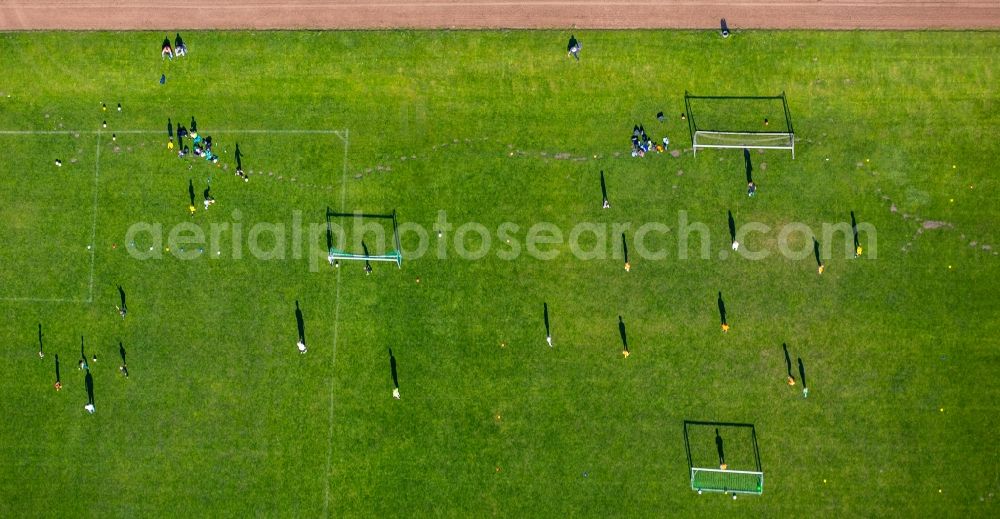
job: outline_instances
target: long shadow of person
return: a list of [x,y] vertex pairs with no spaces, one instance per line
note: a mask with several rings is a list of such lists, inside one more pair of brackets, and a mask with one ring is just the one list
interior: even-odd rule
[[743,147],[743,152],[745,163],[745,168],[746,180],[748,184],[753,182],[752,176],[752,172],[753,168],[750,154],[749,149]]
[[716,443],[719,460],[720,469],[724,469],[728,467],[725,461],[724,446],[724,442],[717,427],[715,433],[716,431],[715,443]]
[[190,205],[193,206],[195,205],[195,190],[193,184],[193,180],[189,178],[189,184],[188,189]]
[[242,164],[241,160],[243,155],[242,154],[240,148],[239,143],[236,143],[235,152],[235,157],[237,168],[237,170],[242,170]]
[[299,340],[300,342],[305,343],[304,330],[304,321],[303,314],[300,308],[298,299],[295,303],[296,308],[295,310],[295,314],[297,325]]
[[95,404],[94,395],[94,383],[92,375],[89,369],[86,373],[85,380],[86,389],[88,396],[88,404],[93,405]]
[[805,370],[803,362],[800,356],[797,360],[798,364],[798,368],[801,382],[803,387],[807,387]]
[[197,124],[195,119],[193,115],[191,118],[190,131],[191,132],[193,133],[197,133]]
[[119,293],[120,299],[120,305],[118,308],[119,313],[124,320],[127,313],[126,296],[125,292],[122,286],[118,284],[117,288]]
[[783,347],[786,364],[786,369],[789,380],[793,376],[792,371],[792,364],[786,343],[783,343]]
[[727,320],[727,316],[726,307],[722,295],[721,290],[718,293],[718,298],[717,302],[720,316],[721,323],[724,328],[728,326]]
[[729,232],[731,237],[731,241],[735,243],[736,241],[736,227],[734,218],[732,214],[731,210],[727,210],[728,216],[728,224]]
[[331,223],[328,218],[327,222],[326,233],[326,243],[328,251],[333,248],[333,231]]
[[551,338],[550,327],[549,314],[548,309],[547,302],[543,302],[543,316],[546,335],[547,341],[551,344]]
[[119,343],[119,353],[122,363],[119,370],[123,373],[126,378],[128,378],[128,370],[126,356],[126,351],[121,341]]
[[630,354],[628,346],[626,328],[621,315],[619,315],[619,320],[618,325],[620,336],[623,346],[623,353],[626,357]]
[[58,354],[55,354],[55,370],[56,386],[57,390],[61,388],[60,365]]
[[371,264],[368,258],[369,254],[369,251],[365,242],[362,240],[362,247],[365,258],[366,256],[365,262],[365,266],[364,271],[365,269],[366,274],[371,274],[372,268]]
[[399,388],[397,368],[397,362],[391,348],[389,349],[390,361],[390,365],[391,375],[393,382],[394,388],[397,389]]
[[396,359],[393,354],[393,353],[390,347],[389,351],[390,359],[390,365],[391,375],[393,382],[393,393],[392,391],[393,398],[399,400],[400,396],[398,380]]
[[39,354],[40,358],[44,357],[43,342],[42,326],[40,322],[38,325],[38,336],[39,350]]
[[605,209],[610,207],[607,191],[605,178],[603,170],[601,170],[600,175],[600,181],[602,196],[602,204]]
[[80,367],[86,369],[90,369],[86,361],[86,358],[84,344],[84,336],[81,336],[81,344],[80,348],[81,358]]
[[813,246],[814,256],[818,267],[822,268],[821,269],[820,274],[822,271],[823,263],[821,257],[820,245],[818,241],[817,241],[814,236],[813,241]]
[[851,223],[853,239],[854,246],[856,251],[860,247],[859,236],[856,218],[853,210],[850,213],[851,219]]
[[628,247],[625,233],[622,233],[621,237],[622,239],[622,245],[626,272],[630,270],[630,263],[629,258]]

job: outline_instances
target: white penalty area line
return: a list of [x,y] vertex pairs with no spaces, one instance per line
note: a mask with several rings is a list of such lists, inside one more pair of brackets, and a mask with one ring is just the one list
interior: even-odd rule
[[99,130],[97,137],[95,159],[95,167],[93,193],[92,230],[89,244],[91,260],[89,279],[89,289],[87,303],[92,303],[94,298],[94,286],[96,243],[96,236],[98,209],[99,191],[100,158],[101,142],[101,133]]
[[[330,377],[328,445],[326,460],[323,512],[322,516],[329,517],[330,484],[330,476],[332,457],[333,441],[335,376]],[[341,300],[341,269],[337,268],[336,281],[334,326],[333,337],[333,352],[331,368],[335,367],[339,334],[339,315]],[[346,207],[346,194],[348,163],[347,159],[349,146],[349,130],[344,130],[343,134],[337,133],[344,145],[341,198],[340,203],[340,212],[344,211]]]
[[[332,459],[334,416],[334,407],[335,377],[331,376],[329,402],[329,409],[328,446],[326,460],[324,494],[323,516],[328,516],[330,493],[330,475]],[[341,270],[337,269],[336,279],[335,306],[332,361],[331,368],[335,366],[339,333],[339,316],[341,297]],[[343,134],[338,134],[344,145],[341,199],[340,210],[343,211],[346,205],[347,156],[349,145],[349,132],[345,130]]]

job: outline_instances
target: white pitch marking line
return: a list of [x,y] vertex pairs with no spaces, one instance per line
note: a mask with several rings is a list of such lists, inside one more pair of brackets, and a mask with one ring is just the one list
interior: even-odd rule
[[93,303],[94,275],[95,271],[96,235],[97,216],[98,212],[100,159],[101,143],[101,132],[97,132],[97,143],[95,157],[95,168],[93,192],[93,206],[92,229],[89,245],[90,245],[91,261],[90,269],[89,288],[87,303]]
[[[334,384],[335,378],[331,375],[330,392],[328,447],[326,461],[323,516],[328,517],[330,490],[329,484],[332,457],[334,417]],[[333,344],[333,358],[331,366],[335,366],[339,331],[339,318],[341,287],[341,269],[336,269],[336,287]],[[344,148],[341,199],[340,210],[344,211],[346,207],[346,189],[348,164],[347,159],[349,144],[349,131],[345,129],[344,134],[337,133],[343,142]]]

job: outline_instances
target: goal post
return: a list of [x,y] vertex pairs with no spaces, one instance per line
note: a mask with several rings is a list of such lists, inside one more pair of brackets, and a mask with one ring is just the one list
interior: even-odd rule
[[[340,260],[354,260],[384,262],[395,262],[400,269],[402,261],[401,246],[399,235],[397,216],[395,208],[390,214],[350,213],[335,212],[328,207],[326,211],[328,256],[328,261],[332,264]],[[334,241],[333,220],[339,218],[371,219],[392,221],[392,248],[382,253],[370,253],[363,239],[359,239],[361,252],[350,252],[345,249],[336,247]]]
[[754,424],[721,422],[708,422],[684,420],[684,437],[688,463],[691,489],[699,493],[710,492],[759,495],[763,493],[764,475],[761,465]]
[[701,148],[744,148],[790,150],[794,160],[795,150],[795,134],[785,92],[774,96],[701,96],[685,91],[685,107],[694,155]]

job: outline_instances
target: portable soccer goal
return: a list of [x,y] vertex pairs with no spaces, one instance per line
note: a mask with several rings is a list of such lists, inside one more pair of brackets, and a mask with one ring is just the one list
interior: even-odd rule
[[689,467],[691,489],[698,492],[715,492],[733,494],[748,494],[759,495],[763,493],[764,474],[762,470],[755,429],[752,424],[688,421],[684,421],[684,435]]
[[[329,251],[328,259],[331,264],[341,260],[353,260],[387,262],[395,262],[401,269],[402,257],[397,218],[395,209],[389,214],[347,213],[334,212],[328,207],[326,214],[327,228],[327,243]],[[361,250],[360,252],[351,252],[336,246],[339,242],[343,247],[347,247],[344,239],[334,240],[334,230],[335,224],[342,232],[344,227],[333,223],[336,219],[353,218],[357,222],[369,219],[388,221],[392,224],[391,248],[382,253],[372,253],[361,236],[357,238],[357,244]]]
[[793,160],[795,153],[795,135],[785,92],[775,96],[698,96],[685,91],[685,107],[694,154],[701,148],[741,148],[791,150]]

